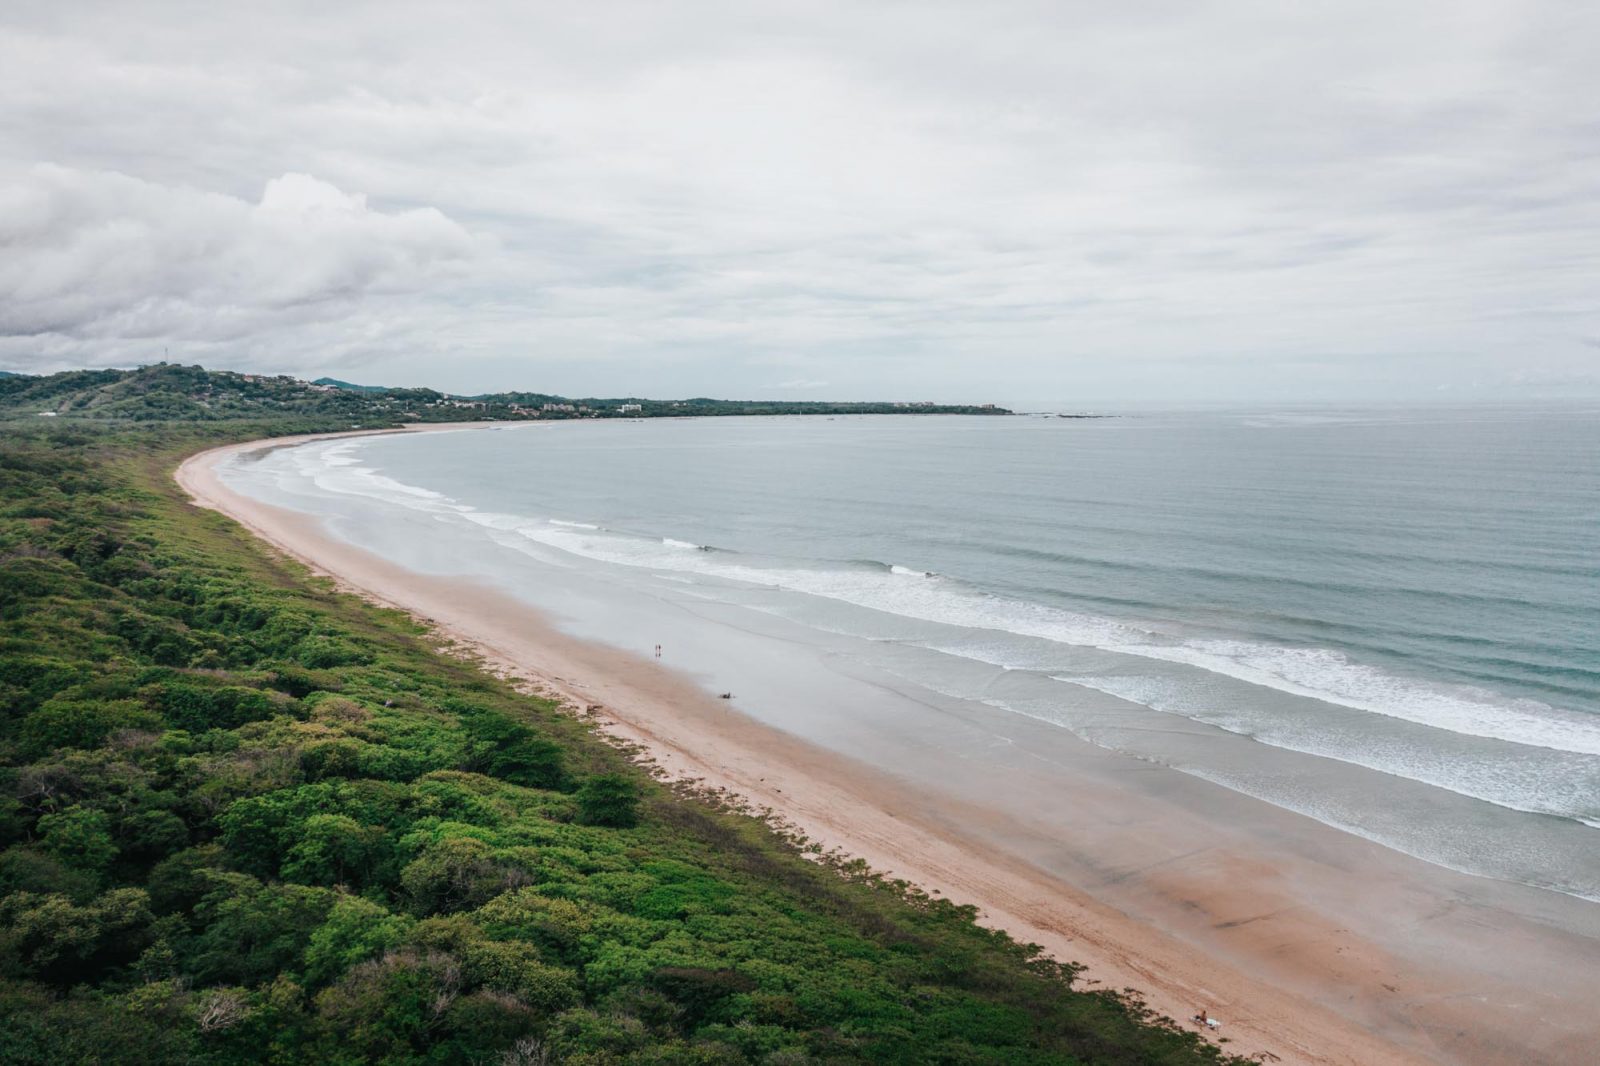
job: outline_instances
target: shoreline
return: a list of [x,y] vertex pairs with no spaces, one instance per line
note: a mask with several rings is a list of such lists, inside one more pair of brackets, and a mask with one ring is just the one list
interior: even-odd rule
[[[1526,1034],[1449,1032],[1486,1008],[1449,1002],[1476,995],[1447,981],[1424,992],[1425,1016],[1397,1026],[1390,1000],[1400,973],[1415,998],[1414,973],[1382,944],[1361,938],[1308,908],[1289,935],[1276,920],[1293,878],[1288,857],[1264,869],[1263,855],[1219,855],[1223,867],[1209,882],[1159,886],[1179,905],[1223,918],[1214,928],[1243,928],[1227,958],[1210,945],[1120,909],[1097,891],[1032,863],[1017,841],[1028,830],[1004,823],[978,832],[996,813],[747,718],[685,676],[617,649],[567,636],[526,603],[474,583],[418,575],[324,533],[314,517],[252,500],[226,488],[213,467],[224,457],[334,437],[484,427],[486,423],[449,424],[275,438],[213,448],[185,459],[174,476],[198,505],[220,511],[271,545],[367,599],[411,613],[493,669],[598,717],[606,733],[637,746],[669,777],[731,794],[825,848],[864,860],[872,868],[979,910],[981,922],[1085,967],[1079,986],[1137,989],[1155,1012],[1183,1020],[1202,1007],[1222,1019],[1226,1051],[1270,1061],[1313,1063],[1579,1061],[1548,1045],[1541,1060],[1507,1042]],[[1274,960],[1304,978],[1301,989],[1289,989],[1253,963],[1256,957],[1287,953],[1304,957]],[[1110,810],[1119,797],[1096,795],[1090,798]],[[1490,1031],[1506,1020],[1498,1016],[1482,1023]]]

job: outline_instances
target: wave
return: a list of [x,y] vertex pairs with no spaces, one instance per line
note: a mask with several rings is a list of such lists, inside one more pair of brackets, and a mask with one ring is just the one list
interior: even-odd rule
[[[1258,686],[1455,733],[1580,754],[1600,755],[1600,716],[1563,710],[1532,699],[1506,699],[1484,689],[1402,677],[1359,662],[1331,649],[1290,647],[1235,640],[1182,639],[1127,623],[1040,604],[994,596],[947,578],[894,565],[887,570],[792,568],[743,562],[734,552],[719,560],[675,558],[622,544],[620,536],[614,540],[555,538],[551,545],[599,561],[672,570],[690,569],[701,574],[822,596],[870,609],[937,624],[992,630],[1195,668]],[[912,583],[896,579],[919,573],[930,580]]]
[[[1345,798],[1301,787],[1292,775],[1259,771],[1260,763],[1210,765],[1183,757],[1181,753],[1125,747],[1116,737],[1129,729],[1146,736],[1148,728],[1106,718],[1103,709],[1085,706],[1081,700],[1038,699],[1015,693],[995,698],[946,676],[930,686],[921,671],[889,666],[889,673],[952,698],[972,701],[1067,730],[1084,741],[1239,792],[1432,863],[1477,876],[1487,875],[1594,900],[1600,885],[1592,876],[1530,876],[1530,872],[1551,869],[1553,864],[1539,852],[1541,836],[1535,834],[1506,841],[1469,832],[1443,832],[1427,818],[1412,820],[1405,805],[1367,819]],[[1406,748],[1407,738],[1379,735],[1360,729],[1330,736],[1349,741],[1353,748],[1342,752],[1320,743],[1303,743],[1291,731],[1271,738],[1226,713],[1226,701],[1216,701],[1202,716],[1166,703],[1164,696],[1191,701],[1196,694],[1175,678],[1121,677],[1050,677],[1054,681],[1096,689],[1140,705],[1207,724],[1288,750],[1350,763],[1517,812],[1544,815],[1600,829],[1594,784],[1597,760],[1588,756],[1523,748],[1508,760],[1503,751],[1443,749],[1436,745]],[[1543,794],[1554,780],[1555,796]],[[1493,742],[1467,741],[1484,747]]]
[[323,491],[340,495],[355,495],[399,504],[415,509],[461,513],[473,510],[440,492],[408,484],[389,477],[371,467],[362,465],[361,460],[352,454],[361,442],[359,438],[326,445],[286,449],[296,473]]
[[1175,678],[1123,675],[1052,676],[1053,680],[1092,689],[1150,709],[1204,723],[1275,747],[1332,759],[1430,785],[1510,809],[1577,820],[1592,826],[1600,816],[1600,805],[1595,786],[1600,780],[1600,756],[1528,746],[1513,752],[1498,745],[1489,750],[1481,739],[1444,746],[1402,726],[1383,731],[1366,728],[1352,729],[1348,718],[1286,714],[1277,709],[1253,708],[1245,701],[1212,696]]
[[757,558],[673,538],[637,536],[582,522],[481,513],[438,492],[397,482],[353,457],[358,440],[291,450],[302,473],[324,491],[373,497],[413,509],[453,514],[583,558],[604,563],[687,574],[797,592],[917,621],[1026,637],[1192,668],[1258,686],[1454,733],[1588,755],[1600,755],[1600,716],[1563,710],[1533,699],[1507,699],[1483,689],[1405,678],[1353,660],[1333,649],[1282,646],[1248,641],[1185,638],[1156,628],[989,593],[952,578],[897,564],[856,565]]
[[1417,833],[1416,827],[1390,823],[1382,828],[1368,825],[1311,792],[1292,795],[1265,788],[1245,778],[1187,766],[1179,771],[1302,815],[1352,835],[1450,870],[1477,877],[1487,876],[1600,903],[1600,882],[1534,875],[1533,871],[1549,870],[1554,865],[1535,843],[1515,838],[1497,840],[1492,844],[1474,839],[1477,849],[1459,839],[1441,838],[1430,832]]
[[1406,678],[1351,660],[1341,653],[1327,649],[1285,647],[1235,640],[1191,640],[1176,645],[1123,645],[1106,650],[1191,666],[1255,685],[1460,734],[1591,755],[1600,755],[1600,716],[1562,710],[1536,700],[1503,698],[1486,690]]
[[[1308,592],[1369,596],[1377,593],[1398,594],[1417,599],[1443,600],[1457,606],[1518,609],[1532,607],[1549,611],[1553,605],[1512,595],[1466,590],[1449,590],[1369,580],[1336,580],[1329,576],[1311,580],[1284,573],[1272,573],[1269,581],[1274,588],[1304,589]],[[1146,574],[1153,568],[1150,562],[1119,560],[1108,556],[1061,552],[992,542],[985,547],[992,554],[1068,567],[1083,568],[1106,574]],[[1248,568],[1173,564],[1156,567],[1162,574],[1220,584],[1240,584],[1255,581],[1259,575]],[[1427,557],[1394,553],[1340,553],[1340,557],[1360,562],[1413,562],[1426,565]],[[1571,567],[1542,567],[1495,560],[1494,569],[1524,573],[1571,574]],[[1073,528],[1078,532],[1091,529],[1122,537],[1135,535],[1133,531],[1115,527],[1087,527],[1080,524]],[[1191,531],[1189,540],[1198,539]]]
[[[886,613],[941,624],[1022,632],[1068,643],[1087,644],[1148,638],[1154,634],[1110,620],[991,596],[939,575],[892,564],[845,566],[824,562],[811,565],[774,560],[761,560],[728,551],[690,553],[664,545],[662,541],[608,531],[594,534],[529,526],[520,530],[524,536],[595,561],[669,571],[687,571],[710,577],[819,596]],[[911,574],[926,579],[915,582],[902,580]]]

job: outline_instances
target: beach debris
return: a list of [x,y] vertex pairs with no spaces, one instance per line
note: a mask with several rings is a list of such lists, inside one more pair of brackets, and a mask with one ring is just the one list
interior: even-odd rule
[[730,700],[733,698],[733,694],[730,692],[724,692],[719,695],[719,699]]

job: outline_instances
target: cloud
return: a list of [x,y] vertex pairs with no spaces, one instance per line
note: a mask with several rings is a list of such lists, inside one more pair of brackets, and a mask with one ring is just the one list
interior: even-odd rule
[[40,164],[0,191],[0,334],[11,339],[50,336],[82,344],[81,351],[117,350],[121,342],[157,339],[177,343],[231,341],[295,325],[346,318],[366,300],[415,292],[471,257],[475,244],[464,230],[433,207],[387,212],[373,210],[363,198],[304,174],[288,173],[268,181],[257,202],[180,186],[161,185],[115,173]]
[[0,232],[0,362],[14,369],[173,357],[424,383],[466,391],[515,385],[581,393],[752,393],[793,380],[828,380],[837,395],[972,396],[1283,398],[1431,393],[1440,383],[1567,367],[1574,336],[1595,336],[1600,255],[1600,72],[1586,46],[1600,31],[1600,8],[1554,0],[1352,0],[1343,4],[1009,2],[757,5],[731,18],[724,3],[614,0],[596,9],[475,0],[448,19],[421,2],[320,6],[309,37],[307,8],[285,3],[243,15],[155,3],[11,4],[0,17]]
[[830,383],[824,380],[802,379],[793,379],[774,384],[772,387],[781,390],[808,390],[826,388]]

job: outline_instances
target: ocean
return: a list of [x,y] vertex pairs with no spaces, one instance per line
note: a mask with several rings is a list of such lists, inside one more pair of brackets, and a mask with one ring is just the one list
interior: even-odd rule
[[[552,613],[566,629],[647,655],[663,643],[668,661],[717,688],[734,668],[716,660],[716,626],[817,647],[821,668],[976,707],[1002,733],[1007,715],[1050,724],[1063,738],[1211,782],[1443,866],[1597,900],[1600,889],[1600,411],[1576,407],[1153,413],[1104,418],[887,416],[575,422],[329,440],[235,460],[221,472],[236,490],[323,517],[333,533],[420,571],[484,580]],[[786,704],[782,686],[740,676],[741,694],[775,723],[824,741],[872,723],[841,724]]]

